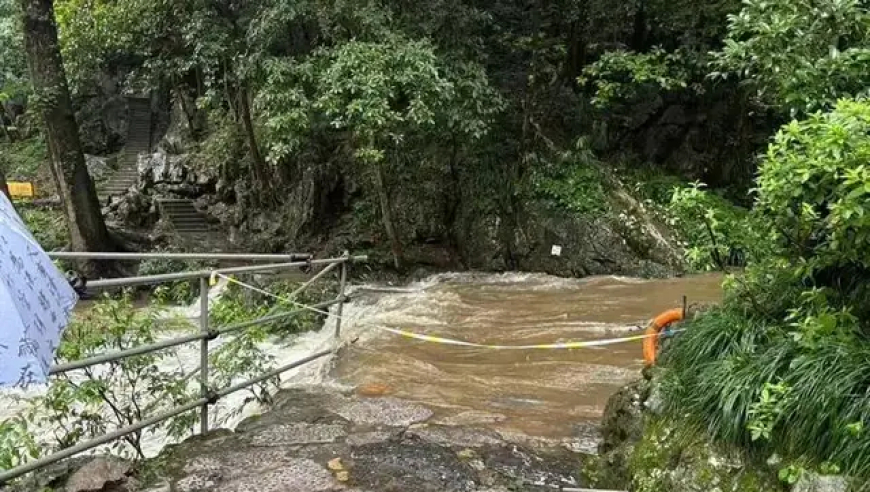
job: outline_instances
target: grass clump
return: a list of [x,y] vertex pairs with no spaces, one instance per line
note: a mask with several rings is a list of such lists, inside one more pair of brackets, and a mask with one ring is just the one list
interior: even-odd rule
[[[704,427],[715,438],[767,454],[775,453],[813,468],[842,472],[864,479],[870,478],[870,259],[870,170],[865,164],[870,151],[870,103],[843,100],[831,113],[820,113],[783,127],[772,143],[761,166],[755,209],[751,213],[753,255],[743,275],[728,278],[724,304],[688,322],[688,330],[669,345],[661,360],[667,368],[664,383],[670,412]],[[784,467],[780,477],[790,483],[799,473]]]
[[58,209],[38,207],[30,205],[26,202],[19,202],[16,204],[17,210],[28,229],[43,249],[47,251],[58,251],[64,249],[69,242],[69,235],[67,225],[62,210]]

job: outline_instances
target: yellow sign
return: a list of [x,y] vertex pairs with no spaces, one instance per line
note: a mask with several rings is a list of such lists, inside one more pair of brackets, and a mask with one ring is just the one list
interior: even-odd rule
[[21,182],[9,181],[7,183],[10,195],[14,198],[31,198],[35,196],[35,188],[32,182]]

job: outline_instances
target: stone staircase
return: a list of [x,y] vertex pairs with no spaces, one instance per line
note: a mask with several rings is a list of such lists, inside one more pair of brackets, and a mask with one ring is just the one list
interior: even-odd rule
[[111,196],[124,194],[128,189],[136,184],[138,180],[138,157],[140,153],[149,153],[151,149],[151,115],[150,100],[146,98],[132,98],[128,98],[128,125],[126,145],[118,161],[118,168],[105,179],[97,188],[99,198],[101,203],[106,203]]
[[163,221],[168,225],[180,236],[190,238],[195,238],[201,236],[206,236],[212,229],[206,217],[194,208],[193,201],[186,199],[173,199],[161,198],[157,200],[160,214]]

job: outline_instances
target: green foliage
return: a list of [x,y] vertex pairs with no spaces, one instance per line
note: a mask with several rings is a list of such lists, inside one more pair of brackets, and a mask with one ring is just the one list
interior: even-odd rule
[[769,440],[771,435],[773,425],[782,412],[783,406],[783,400],[788,394],[789,388],[782,383],[774,384],[768,382],[763,385],[759,400],[750,406],[748,413],[749,420],[747,426],[752,440]]
[[144,54],[150,47],[146,44],[139,44],[143,34],[153,26],[157,19],[153,13],[165,4],[130,0],[111,1],[103,0],[59,0],[54,3],[54,7],[62,56],[72,89],[80,88],[93,81],[95,76],[113,57]]
[[22,218],[28,229],[45,251],[57,251],[62,249],[69,243],[69,235],[65,219],[61,210],[31,206],[23,202],[18,205],[18,211]]
[[[0,463],[5,469],[38,457],[47,452],[65,448],[115,429],[127,426],[198,398],[200,390],[189,374],[184,374],[173,362],[173,350],[161,350],[62,374],[53,378],[46,395],[30,401],[28,408],[16,417],[0,422]],[[161,332],[162,320],[158,318],[159,311],[135,308],[127,296],[113,299],[106,297],[75,318],[66,330],[56,355],[58,362],[72,361],[155,342]],[[275,367],[275,359],[259,347],[272,333],[288,333],[311,328],[319,323],[320,316],[306,313],[299,316],[248,329],[223,339],[209,354],[211,388],[224,388],[241,381],[264,374]],[[233,290],[213,307],[211,320],[217,328],[292,309],[290,303],[258,300],[246,305],[240,291]],[[165,432],[170,439],[180,439],[189,435],[199,416],[194,412],[189,412],[129,435],[110,444],[115,453],[143,458],[142,439],[144,432]],[[278,380],[274,378],[250,388],[251,396],[246,401],[267,402]],[[282,281],[267,287],[284,296],[294,285]],[[36,440],[35,431],[49,435],[49,440]],[[299,302],[312,302],[308,296],[299,298]]]
[[583,140],[579,140],[574,149],[564,152],[552,159],[540,159],[533,168],[531,182],[536,196],[552,201],[563,209],[577,214],[586,215],[604,213],[607,205],[607,197],[601,165]]
[[[247,328],[220,346],[209,355],[210,364],[216,369],[211,380],[216,387],[226,387],[236,382],[259,376],[275,368],[275,357],[265,352],[258,345],[268,340],[270,336],[286,336],[321,326],[323,317],[308,310],[292,316],[279,317],[273,321]],[[300,309],[298,305],[288,301],[253,293],[231,284],[221,297],[210,309],[210,325],[219,328],[269,316],[275,316]],[[280,382],[277,376],[247,389],[251,396],[245,401],[270,402],[270,395]],[[298,284],[278,281],[267,285],[262,289],[284,299]],[[294,299],[298,303],[311,304],[321,297],[316,291]]]
[[779,470],[778,475],[779,480],[784,483],[790,485],[794,485],[799,481],[801,477],[806,471],[804,468],[798,465],[793,464],[782,468]]
[[[45,396],[32,401],[30,426],[53,433],[54,438],[49,447],[62,449],[112,430],[130,425],[161,412],[188,402],[195,396],[179,370],[167,370],[165,362],[172,359],[171,351],[158,351],[82,369],[79,374],[65,373],[53,379]],[[135,310],[128,298],[114,299],[106,298],[96,304],[87,312],[74,320],[66,330],[56,356],[59,361],[79,360],[113,350],[122,350],[155,342],[158,331],[156,312]],[[163,430],[171,437],[180,438],[190,432],[196,420],[195,413],[187,413],[155,425],[148,431]],[[114,450],[122,454],[143,457],[142,446],[143,431],[137,431],[111,444]]]
[[[779,451],[789,456],[809,456],[817,463],[828,461],[841,465],[845,471],[863,476],[869,472],[870,456],[868,436],[849,432],[855,422],[866,422],[870,415],[870,397],[867,393],[866,361],[870,351],[867,343],[835,337],[822,340],[810,351],[793,340],[791,327],[766,323],[737,309],[724,308],[715,310],[692,322],[685,333],[675,339],[665,354],[665,363],[670,369],[666,377],[666,399],[672,410],[706,427],[714,437],[746,446]],[[771,386],[784,389],[780,393],[770,391]]]
[[23,416],[16,416],[0,422],[0,469],[7,470],[22,464],[33,459],[38,459],[42,454],[42,449],[28,428],[28,420]]
[[416,132],[433,130],[439,123],[456,132],[480,139],[486,132],[488,119],[499,110],[501,104],[496,93],[488,87],[485,74],[479,67],[468,63],[456,66],[445,66],[430,43],[391,36],[379,42],[352,41],[334,49],[321,49],[300,65],[279,59],[270,60],[266,65],[266,84],[257,101],[257,107],[263,112],[270,158],[274,163],[298,150],[303,137],[313,129],[324,128],[350,131],[356,156],[363,162],[379,162],[385,158],[385,152],[400,146]]
[[687,180],[679,176],[667,173],[650,166],[638,169],[616,169],[621,179],[632,190],[634,195],[661,208],[667,208],[671,203],[676,189],[687,186]]
[[870,60],[870,13],[865,2],[858,0],[744,0],[740,13],[729,16],[729,29],[724,48],[714,64],[721,71],[713,74],[734,73],[756,82],[760,97],[793,113],[809,112],[822,108],[830,108],[838,99],[866,94],[868,83],[867,65]]
[[154,288],[152,295],[152,299],[161,305],[185,305],[189,304],[198,297],[198,289],[194,289],[194,283],[190,281],[183,281],[160,285]]
[[7,143],[0,143],[0,164],[6,172],[8,179],[33,180],[38,178],[45,173],[48,161],[48,153],[43,138],[30,138]]
[[[839,467],[846,473],[862,477],[870,477],[870,437],[863,430],[870,419],[870,395],[866,364],[870,357],[870,312],[867,308],[870,261],[867,251],[869,223],[865,217],[870,187],[870,175],[864,170],[870,141],[868,104],[861,101],[840,101],[831,112],[811,115],[803,121],[789,123],[779,132],[763,158],[758,179],[757,202],[751,223],[768,247],[757,250],[744,274],[728,278],[724,307],[704,314],[689,324],[689,329],[674,341],[665,354],[671,411],[693,416],[716,437],[750,447],[775,451],[794,458],[807,458],[813,466]],[[783,478],[791,482],[794,470],[785,469]]]
[[[153,291],[153,300],[162,305],[188,305],[198,297],[200,287],[198,279],[160,284]],[[186,271],[203,270],[216,267],[217,262],[201,261],[190,261],[159,259],[151,259],[140,262],[138,275],[143,276],[158,275]]]
[[[13,0],[0,0],[0,105],[12,100],[22,101],[29,91],[29,84],[27,74],[27,68],[24,53],[22,31],[18,17],[18,8]],[[5,114],[0,107],[0,115]]]
[[[210,322],[212,326],[221,327],[300,309],[297,303],[306,304],[313,304],[322,300],[326,291],[317,291],[313,286],[293,300],[287,296],[300,285],[294,282],[276,281],[261,287],[265,291],[271,293],[279,299],[243,289],[235,284],[230,284],[219,300],[210,309]],[[320,325],[322,315],[309,311],[303,311],[292,316],[284,317],[260,325],[263,335],[286,335],[308,330]]]
[[688,186],[677,187],[673,189],[671,200],[666,208],[671,220],[686,242],[686,259],[693,269],[705,271],[743,265],[747,260],[758,255],[760,249],[764,247],[763,229],[754,228],[754,222],[748,211],[736,206],[712,192],[706,190],[704,185],[696,182]]
[[689,74],[683,64],[685,59],[681,53],[668,53],[658,48],[646,53],[637,53],[617,50],[605,52],[599,60],[585,67],[579,80],[579,84],[591,86],[594,93],[592,103],[601,109],[617,103],[633,102],[642,93],[645,85],[664,91],[687,88]]
[[838,103],[832,112],[812,114],[805,120],[788,124],[778,132],[765,157],[758,180],[758,208],[770,220],[778,242],[788,257],[796,261],[806,274],[813,275],[823,270],[853,264],[865,269],[870,268],[870,209],[870,167],[867,163],[870,156],[870,105],[865,101],[844,101]]

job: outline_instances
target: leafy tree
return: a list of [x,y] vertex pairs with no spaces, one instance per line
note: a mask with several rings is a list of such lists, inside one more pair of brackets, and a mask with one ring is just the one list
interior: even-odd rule
[[598,61],[587,65],[578,81],[582,84],[590,84],[594,88],[593,105],[603,108],[615,103],[628,101],[633,102],[642,94],[646,85],[662,91],[686,88],[688,76],[682,64],[682,58],[679,53],[667,53],[661,49],[655,49],[647,53],[635,53],[618,50],[606,52]]
[[728,35],[722,52],[718,54],[716,63],[720,71],[716,75],[732,73],[754,82],[760,96],[769,103],[780,106],[794,115],[832,107],[839,98],[859,96],[867,93],[868,79],[866,67],[870,61],[870,12],[866,3],[858,0],[744,0],[742,11],[729,17]]
[[[51,155],[52,171],[66,214],[73,249],[80,251],[112,251],[114,247],[102,216],[94,185],[87,171],[78,132],[78,127],[73,111],[65,72],[60,54],[53,8],[51,0],[19,0],[23,14],[24,42],[34,94],[33,99],[44,121],[46,136]],[[99,275],[99,265],[89,264],[85,267],[90,275]]]
[[0,0],[0,131],[5,139],[10,142],[15,138],[18,116],[13,109],[13,104],[22,105],[28,92],[28,83],[26,73],[27,68],[24,56],[22,33],[17,7],[12,0]]
[[440,123],[447,133],[474,139],[482,137],[487,132],[487,119],[499,109],[499,99],[488,86],[483,72],[469,64],[449,68],[439,59],[430,43],[394,36],[382,42],[349,42],[334,49],[321,49],[299,66],[292,66],[275,59],[268,66],[269,76],[258,106],[263,110],[271,148],[270,157],[275,162],[299,147],[302,137],[312,128],[325,127],[347,133],[354,157],[369,176],[376,192],[381,220],[390,243],[395,265],[399,266],[402,254],[401,235],[393,218],[388,175],[394,172],[404,172],[402,155],[409,141],[421,135],[435,140]]
[[839,274],[855,275],[857,268],[870,276],[870,181],[870,105],[865,101],[841,100],[830,113],[816,113],[801,121],[795,121],[787,125],[777,134],[769,148],[758,179],[758,208],[773,228],[784,255],[795,263],[800,273],[814,277],[824,272],[836,276],[836,286],[854,285],[856,279]]

